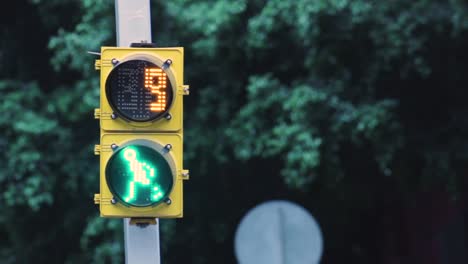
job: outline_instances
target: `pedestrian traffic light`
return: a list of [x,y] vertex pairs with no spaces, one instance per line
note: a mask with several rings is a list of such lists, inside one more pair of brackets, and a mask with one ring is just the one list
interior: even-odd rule
[[101,59],[96,61],[96,69],[100,69],[100,108],[95,110],[95,117],[100,119],[100,144],[95,146],[95,153],[100,155],[100,193],[95,195],[95,203],[99,204],[101,217],[152,218],[168,218],[183,217],[183,180],[188,179],[188,171],[183,169],[183,96],[188,94],[188,86],[183,84],[183,48],[125,47],[101,47]]

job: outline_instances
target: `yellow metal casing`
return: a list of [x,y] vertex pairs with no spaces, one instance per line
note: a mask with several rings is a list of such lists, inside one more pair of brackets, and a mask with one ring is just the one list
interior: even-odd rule
[[[101,59],[96,61],[96,69],[101,69],[100,80],[100,108],[95,110],[95,118],[100,119],[100,145],[95,146],[95,153],[100,156],[100,193],[95,195],[95,203],[99,204],[100,214],[103,217],[132,218],[143,218],[147,217],[160,218],[177,218],[183,216],[183,180],[188,179],[188,171],[183,169],[183,96],[188,94],[188,86],[183,84],[183,48],[179,47],[169,48],[138,48],[116,47],[101,47]],[[113,153],[112,145],[123,146],[139,140],[144,140],[152,142],[159,146],[172,145],[171,150],[166,154],[168,159],[172,160],[174,173],[174,186],[169,196],[171,203],[162,203],[154,206],[140,207],[135,207],[113,202],[113,196],[106,181],[105,168]],[[149,61],[162,68],[165,62],[171,61],[170,66],[164,69],[173,89],[173,101],[169,110],[171,119],[161,118],[153,121],[143,122],[130,121],[120,118],[112,118],[113,110],[107,98],[105,83],[113,68],[124,62],[137,59],[141,59]]]

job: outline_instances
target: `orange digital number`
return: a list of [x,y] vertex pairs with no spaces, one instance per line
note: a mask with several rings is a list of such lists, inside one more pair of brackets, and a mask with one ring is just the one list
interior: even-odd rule
[[167,78],[166,74],[162,69],[158,68],[145,68],[145,88],[150,89],[151,93],[156,95],[156,100],[150,104],[150,110],[153,112],[161,112],[165,110],[166,106],[166,98]]

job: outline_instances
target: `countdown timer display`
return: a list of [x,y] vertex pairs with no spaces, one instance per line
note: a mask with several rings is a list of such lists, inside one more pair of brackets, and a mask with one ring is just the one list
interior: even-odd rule
[[111,72],[106,81],[106,96],[112,108],[118,116],[130,121],[141,122],[145,122],[155,120],[164,116],[168,111],[172,103],[173,95],[173,88],[169,79],[166,73],[162,68],[151,62],[146,60],[131,60],[118,64]]

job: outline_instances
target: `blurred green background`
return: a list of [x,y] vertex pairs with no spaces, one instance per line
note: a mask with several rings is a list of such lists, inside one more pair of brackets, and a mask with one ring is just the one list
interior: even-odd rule
[[[321,226],[325,243],[322,263],[466,263],[468,239],[468,165],[468,2],[459,0],[394,0],[390,1],[362,0],[196,0],[155,1],[151,2],[153,41],[160,46],[185,46],[185,82],[191,86],[191,95],[185,98],[185,168],[190,169],[191,179],[185,183],[184,219],[162,221],[161,228],[163,263],[234,263],[233,242],[236,226],[247,211],[259,203],[273,199],[286,199],[302,205],[313,214]],[[99,140],[99,123],[92,115],[99,104],[99,72],[94,70],[95,56],[86,53],[116,44],[114,0],[17,0],[4,4],[0,13],[0,263],[123,263],[123,222],[118,219],[101,219],[92,196],[99,191],[98,158],[92,153]]]

